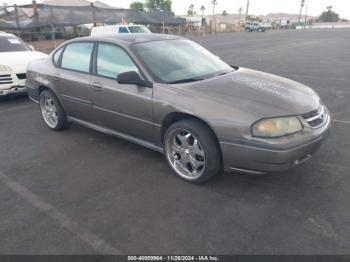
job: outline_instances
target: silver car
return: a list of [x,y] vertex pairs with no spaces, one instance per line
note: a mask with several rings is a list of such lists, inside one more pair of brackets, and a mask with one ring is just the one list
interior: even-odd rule
[[125,139],[164,153],[169,165],[178,176],[188,181],[199,183],[207,180],[222,171],[236,171],[257,174],[287,170],[309,159],[322,143],[328,132],[331,120],[327,109],[322,103],[318,95],[310,88],[297,82],[274,75],[235,66],[230,66],[198,44],[180,37],[155,34],[131,34],[81,38],[69,41],[60,46],[45,60],[31,62],[28,68],[26,84],[30,98],[39,103],[42,116],[47,126],[54,130],[62,130],[72,122]]

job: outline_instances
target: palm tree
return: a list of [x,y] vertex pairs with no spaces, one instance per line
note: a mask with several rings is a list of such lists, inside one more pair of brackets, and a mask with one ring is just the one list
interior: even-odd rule
[[213,5],[213,16],[215,16],[215,7],[218,3],[217,0],[212,0],[211,4]]
[[202,13],[202,21],[204,17],[204,13],[206,9],[204,5],[202,5],[200,9],[200,10]]
[[302,10],[305,4],[305,0],[301,0],[300,7],[300,11],[298,19],[298,25],[300,22],[301,18]]
[[189,7],[188,14],[189,15],[193,16],[194,14],[194,6],[192,3]]

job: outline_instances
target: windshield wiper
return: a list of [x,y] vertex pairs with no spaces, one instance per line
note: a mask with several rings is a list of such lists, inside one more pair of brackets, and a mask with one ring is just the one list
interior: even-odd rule
[[218,74],[215,76],[220,76],[228,74],[234,72],[230,70],[231,71],[226,71]]
[[204,80],[203,78],[185,78],[187,79],[182,79],[170,82],[168,82],[168,84],[172,84],[185,83],[194,82]]

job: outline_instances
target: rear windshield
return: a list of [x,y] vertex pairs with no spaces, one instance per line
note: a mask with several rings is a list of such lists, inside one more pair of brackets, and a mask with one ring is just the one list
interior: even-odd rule
[[27,51],[31,51],[31,50],[28,45],[24,43],[21,39],[15,37],[7,36],[0,36],[0,52],[14,52]]
[[128,27],[130,32],[133,33],[151,33],[149,29],[147,27],[143,26],[130,26]]

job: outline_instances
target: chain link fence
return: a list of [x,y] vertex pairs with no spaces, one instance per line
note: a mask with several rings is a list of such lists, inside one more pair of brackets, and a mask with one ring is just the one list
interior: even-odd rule
[[172,12],[162,11],[143,11],[135,9],[127,9],[107,8],[97,7],[92,4],[85,6],[56,6],[44,4],[37,4],[34,0],[32,5],[26,5],[0,6],[0,29],[17,35],[32,45],[38,50],[48,53],[58,46],[66,40],[89,35],[92,26],[97,25],[125,23],[126,22],[146,25],[154,33],[162,33],[180,35],[190,37],[200,36],[222,32],[231,32],[240,31],[235,25],[214,23],[195,23],[188,21],[184,18],[175,17]]

